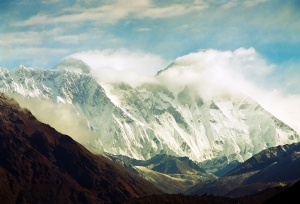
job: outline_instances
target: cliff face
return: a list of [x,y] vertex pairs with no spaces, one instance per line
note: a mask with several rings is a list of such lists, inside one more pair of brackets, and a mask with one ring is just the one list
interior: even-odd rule
[[8,98],[4,95],[0,93],[0,180],[1,182],[0,195],[2,202],[9,203],[107,203],[120,201],[136,197],[161,193],[161,191],[148,182],[130,172],[121,166],[102,156],[95,156],[68,136],[59,133],[48,125],[39,122],[35,118],[28,110],[21,109],[17,103],[12,99]]

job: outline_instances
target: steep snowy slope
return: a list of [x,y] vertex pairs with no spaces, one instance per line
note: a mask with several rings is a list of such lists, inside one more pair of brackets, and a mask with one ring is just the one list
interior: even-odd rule
[[[204,98],[189,85],[179,87],[176,91],[167,85],[160,83],[144,83],[136,88],[124,83],[110,83],[98,82],[92,75],[78,72],[78,67],[82,70],[89,70],[89,67],[75,61],[65,61],[52,70],[30,69],[20,66],[11,71],[1,68],[0,73],[0,91],[9,94],[18,93],[25,97],[47,99],[55,103],[63,103],[68,104],[82,117],[86,120],[88,130],[93,131],[98,134],[93,138],[87,138],[86,142],[95,149],[100,149],[112,154],[124,155],[138,159],[148,159],[160,153],[181,156],[187,156],[191,159],[198,162],[218,158],[227,158],[228,162],[235,161],[244,161],[260,151],[269,147],[300,141],[296,132],[266,111],[257,103],[245,95],[227,93],[209,98]],[[58,67],[69,67],[66,71]],[[75,71],[72,71],[72,62],[74,65]],[[217,171],[212,167],[208,167],[213,171]]]
[[[153,135],[146,132],[150,138],[142,135],[142,145],[146,139],[148,143],[153,145],[150,151],[161,152],[183,156],[188,156],[194,160],[199,161],[225,156],[231,160],[243,161],[262,150],[275,145],[295,142],[299,140],[299,136],[289,127],[274,117],[266,111],[258,104],[245,95],[224,95],[206,102],[188,87],[183,87],[179,93],[175,94],[165,87],[161,85],[153,84],[145,84],[139,87],[133,88],[125,84],[114,84],[110,89],[110,93],[119,98],[119,106],[131,114],[132,118],[140,122],[146,127],[153,131]],[[131,123],[127,123],[124,127],[124,132],[131,135],[135,140],[139,139],[142,133],[133,128]],[[148,152],[149,145],[146,146]]]

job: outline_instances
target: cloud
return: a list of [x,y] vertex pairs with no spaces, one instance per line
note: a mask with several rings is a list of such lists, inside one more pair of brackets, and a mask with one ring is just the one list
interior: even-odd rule
[[140,32],[147,32],[152,30],[149,28],[138,28],[136,29],[135,30],[135,31]]
[[232,8],[238,5],[238,2],[236,1],[231,1],[221,6],[221,8],[228,9]]
[[54,36],[59,36],[62,31],[62,29],[58,28],[53,28],[55,29],[46,30],[32,31],[32,30],[16,32],[6,32],[2,34],[1,35],[0,43],[2,47],[6,48],[6,49],[14,47],[24,46],[28,46],[32,47],[34,45],[38,45],[42,44],[43,40],[46,38],[51,38]]
[[44,124],[49,124],[59,132],[71,136],[75,140],[84,145],[91,151],[95,153],[102,153],[102,147],[95,147],[91,146],[99,135],[89,130],[87,124],[87,120],[81,116],[77,114],[73,108],[70,105],[61,103],[54,103],[50,101],[45,99],[25,98],[23,96],[16,94],[10,95],[18,102],[21,107],[29,109],[34,116],[41,122],[46,123]]
[[191,4],[185,4],[187,5],[181,4],[175,4],[164,7],[151,6],[150,8],[146,9],[142,12],[138,12],[136,13],[137,17],[142,18],[167,18],[175,16],[182,16],[188,13],[204,10],[204,9],[208,8],[208,5],[202,2],[200,3],[202,4],[197,3]]
[[59,0],[40,0],[41,3],[46,4],[54,4],[59,2]]
[[[298,88],[292,93],[286,92],[291,90],[290,86],[286,91],[285,84],[296,87],[300,87],[300,76],[299,69],[300,63],[286,63],[280,66],[269,63],[252,48],[247,49],[241,48],[234,51],[220,51],[211,49],[189,54],[178,58],[165,70],[159,74],[158,78],[160,83],[164,84],[174,92],[179,92],[185,86],[192,88],[205,100],[210,100],[214,97],[221,96],[225,94],[236,94],[243,93],[249,96],[259,103],[268,111],[300,133],[300,89]],[[277,76],[271,81],[272,75]]]
[[244,3],[245,6],[249,7],[253,7],[258,5],[259,4],[267,2],[267,0],[246,0]]
[[[212,98],[211,94],[221,94],[225,91],[234,91],[239,92],[241,91],[248,94],[253,91],[252,86],[249,79],[252,78],[262,77],[271,73],[274,68],[274,65],[269,64],[252,48],[247,49],[243,48],[240,48],[234,51],[223,51],[225,52],[210,49],[205,51],[200,51],[196,53],[192,53],[176,59],[169,68],[161,73],[159,77],[163,83],[170,83],[169,87],[181,87],[187,85],[191,85],[197,87],[200,94],[208,98]],[[175,80],[177,84],[171,85]]]
[[15,45],[33,45],[40,44],[42,38],[40,33],[32,31],[27,31],[25,32],[12,32],[6,33],[1,35],[0,44],[3,46],[7,47]]
[[81,52],[70,55],[72,57],[83,60],[85,62],[95,70],[99,70],[105,68],[112,68],[119,71],[126,71],[130,70],[138,73],[144,75],[152,76],[156,74],[160,70],[167,66],[167,62],[157,55],[149,53],[144,52],[139,50],[132,51],[122,48],[124,49],[115,49],[97,50],[93,50]]
[[274,116],[278,118],[287,124],[300,134],[300,94],[287,95],[282,92],[279,90],[274,89],[273,91],[269,92],[264,92],[260,93],[262,94],[259,98],[259,102],[267,111],[271,112]]
[[[300,39],[298,35],[300,27],[299,14],[293,2],[287,3],[276,1],[264,1],[258,0],[248,1],[233,0],[219,1],[213,0],[187,1],[183,2],[177,1],[165,1],[143,0],[134,2],[129,1],[113,0],[111,1],[74,1],[66,3],[60,3],[61,7],[43,5],[35,11],[33,16],[29,17],[33,12],[23,12],[29,14],[12,18],[4,23],[5,29],[22,30],[37,30],[43,28],[60,28],[63,32],[52,37],[41,33],[35,42],[34,38],[25,37],[31,42],[40,46],[49,46],[62,47],[71,46],[76,52],[81,50],[114,48],[121,47],[142,49],[150,52],[154,52],[166,58],[173,58],[201,48],[210,48],[226,50],[232,50],[242,46],[247,47],[253,46],[267,57],[271,49],[285,48],[290,56],[296,56],[296,52],[287,51],[291,46],[298,48]],[[108,42],[107,38],[94,32],[103,32],[117,40],[113,42]],[[82,39],[81,32],[90,37]],[[23,37],[15,37],[16,41]]]
[[160,70],[166,67],[168,63],[167,61],[156,55],[150,53],[146,53],[139,50],[132,51],[125,49],[108,49],[106,50],[93,50],[76,53],[69,56],[75,58],[82,60],[89,65],[92,69],[92,73],[98,81],[103,82],[125,82],[133,86],[137,86],[147,81],[154,81],[155,79],[151,77],[153,76]]
[[50,14],[40,13],[26,20],[15,24],[17,26],[27,26],[41,24],[48,24],[80,22],[91,21],[95,22],[108,23],[108,24],[115,23],[122,19],[127,18],[141,19],[142,18],[168,18],[176,16],[181,16],[193,12],[202,10],[208,8],[208,5],[202,1],[198,2],[197,1],[192,4],[172,4],[162,7],[160,7],[149,0],[145,0],[135,1],[134,4],[132,2],[117,0],[110,4],[102,5],[97,7],[87,8],[77,5],[71,8],[63,10],[69,14],[64,14],[57,16]]
[[54,40],[57,41],[67,44],[76,44],[81,40],[82,40],[86,38],[86,35],[82,34],[80,35],[63,35],[54,37]]
[[[205,100],[210,100],[214,97],[222,96],[228,94],[238,94],[243,93],[257,101],[268,111],[296,130],[300,132],[300,94],[284,94],[284,88],[280,89],[276,89],[276,87],[282,87],[282,84],[293,83],[295,87],[300,84],[298,68],[299,63],[292,63],[279,66],[270,63],[253,48],[240,48],[233,51],[223,51],[211,49],[203,50],[180,57],[175,60],[163,71],[157,76],[153,76],[157,71],[165,67],[166,61],[155,55],[138,51],[133,52],[125,49],[113,50],[105,50],[101,51],[97,50],[82,52],[71,55],[73,57],[83,60],[93,68],[92,73],[97,80],[104,85],[107,83],[124,82],[134,87],[139,86],[145,83],[154,83],[164,85],[176,94],[186,86],[191,88]],[[272,75],[279,76],[276,72],[281,72],[281,78],[275,78],[271,81]],[[109,91],[109,86],[104,86],[107,91]],[[281,83],[277,84],[273,81],[278,81]]]

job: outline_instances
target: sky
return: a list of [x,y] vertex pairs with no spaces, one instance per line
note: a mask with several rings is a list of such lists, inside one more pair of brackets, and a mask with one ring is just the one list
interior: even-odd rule
[[[188,0],[184,1],[174,0],[41,0],[0,0],[0,67],[4,67],[10,70],[21,64],[27,67],[50,69],[67,57],[73,57],[81,59],[95,69],[116,69],[124,76],[132,70],[142,75],[152,76],[175,60],[188,60],[185,64],[208,62],[210,58],[215,59],[214,65],[208,64],[208,68],[225,65],[221,72],[228,78],[239,76],[239,82],[244,81],[250,86],[256,86],[255,90],[265,90],[258,96],[269,106],[276,101],[275,111],[280,111],[295,115],[300,113],[300,0]],[[299,122],[300,131],[300,116],[295,116]],[[210,73],[215,75],[220,70]],[[195,61],[194,57],[203,59]],[[233,72],[238,74],[228,74]]]
[[159,56],[168,63],[179,57],[200,50],[207,49],[228,50],[233,51],[241,47],[253,48],[271,62],[280,64],[289,61],[299,61],[300,39],[299,35],[300,27],[300,2],[296,0],[188,0],[184,1],[172,0],[68,0],[62,1],[56,0],[0,0],[0,66],[11,69],[20,64],[30,67],[42,67],[48,69],[59,63],[64,57],[78,52],[126,49],[132,52],[141,52]]

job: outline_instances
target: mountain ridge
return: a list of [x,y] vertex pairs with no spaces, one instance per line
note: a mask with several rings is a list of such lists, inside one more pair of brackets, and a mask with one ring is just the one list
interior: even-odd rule
[[187,191],[187,193],[201,195],[204,193],[210,193],[217,195],[236,197],[252,194],[270,187],[283,186],[288,186],[293,184],[300,179],[300,174],[298,170],[300,166],[300,143],[295,143],[297,144],[283,145],[269,148],[260,152],[239,165],[222,177],[216,179],[204,184],[203,183],[197,184]]
[[[266,111],[258,104],[247,96],[241,95],[236,96],[226,95],[208,101],[203,99],[189,86],[182,87],[177,94],[163,84],[147,83],[134,87],[124,83],[113,83],[103,86],[91,75],[77,73],[64,70],[35,70],[22,67],[18,72],[1,69],[0,76],[0,91],[9,94],[16,92],[27,98],[43,98],[49,100],[53,103],[64,103],[68,105],[87,121],[87,130],[97,133],[98,137],[85,141],[95,149],[102,149],[106,152],[113,154],[122,154],[133,158],[146,160],[158,154],[163,153],[179,156],[186,156],[195,161],[200,162],[226,157],[229,163],[234,160],[241,162],[249,158],[254,154],[269,147],[299,141],[299,135],[292,129]],[[208,165],[207,170],[215,171],[227,165],[215,168]]]

